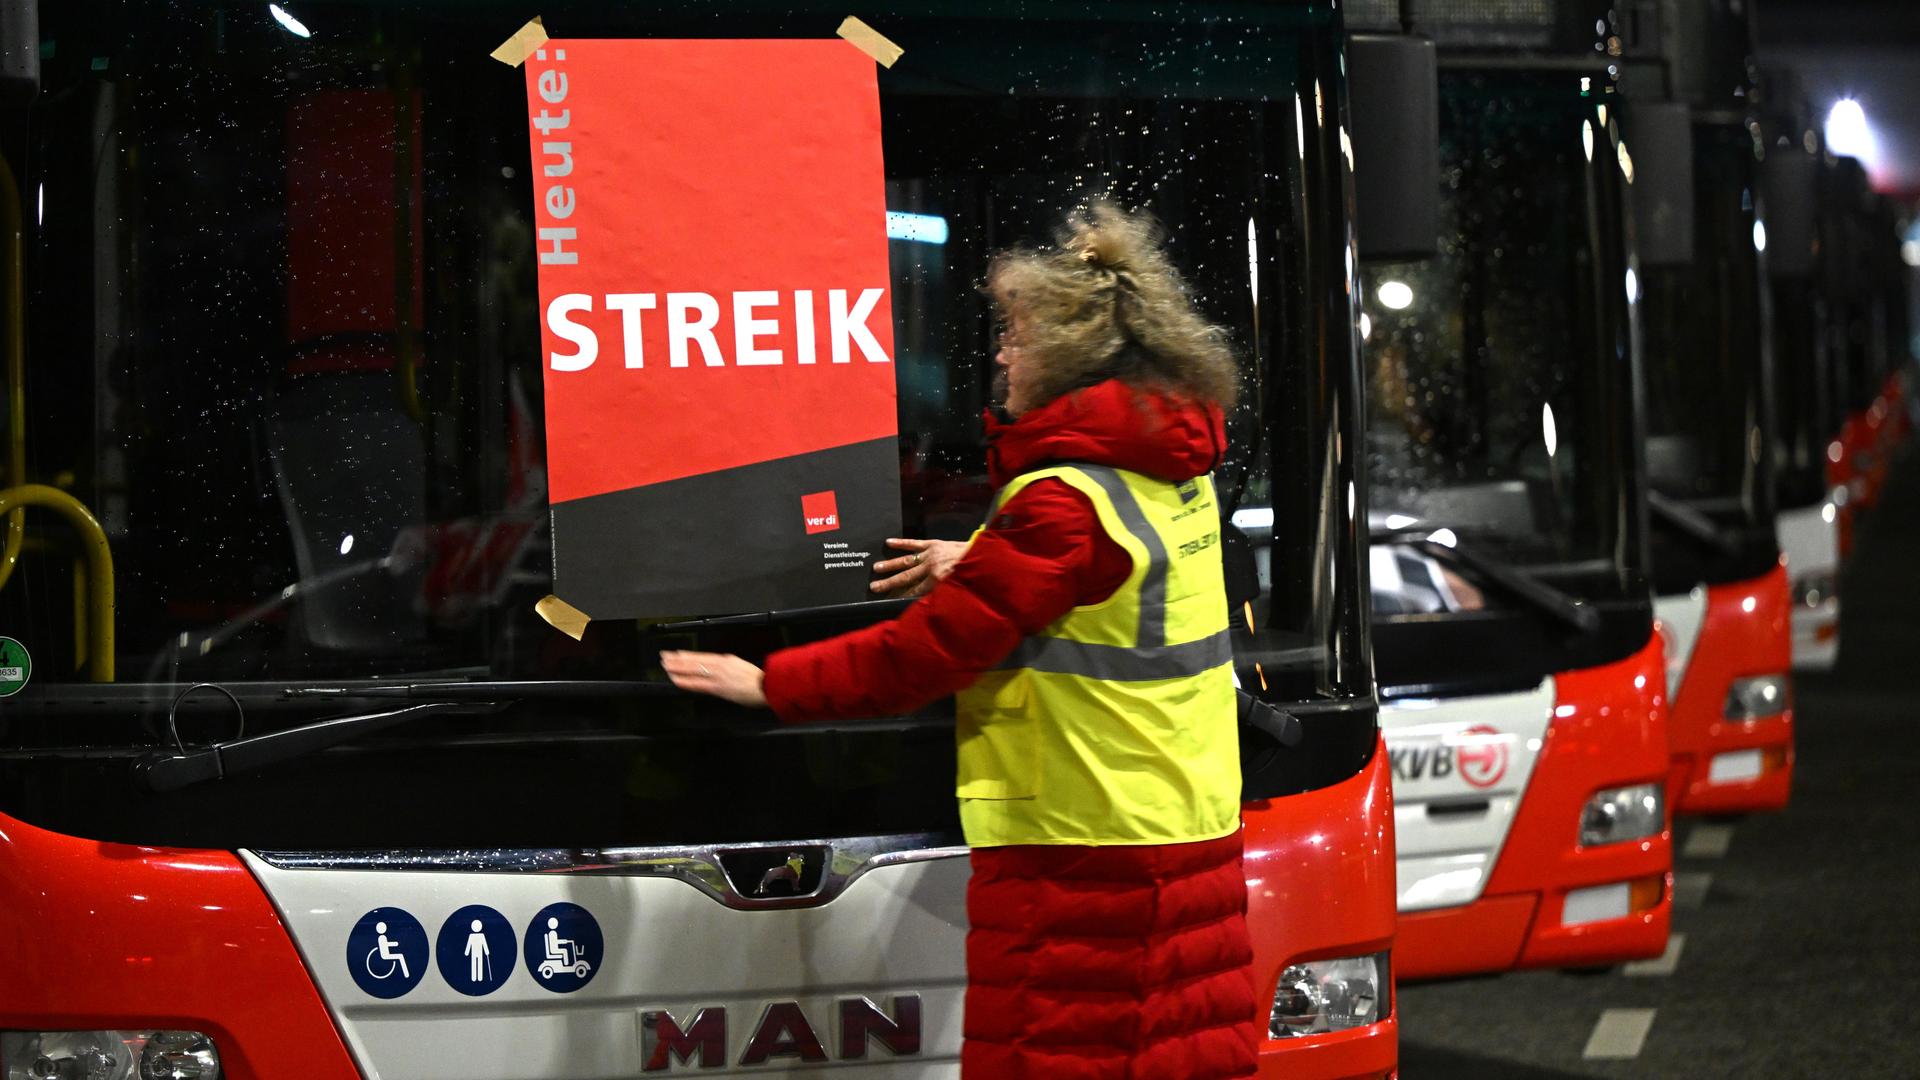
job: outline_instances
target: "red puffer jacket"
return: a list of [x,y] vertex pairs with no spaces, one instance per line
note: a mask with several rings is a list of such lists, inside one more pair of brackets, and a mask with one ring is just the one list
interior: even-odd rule
[[[1004,506],[945,581],[896,620],[840,637],[775,653],[766,662],[765,691],[771,709],[787,721],[897,715],[954,693],[1003,660],[1023,638],[1044,628],[1074,607],[1103,601],[1125,580],[1132,566],[1124,550],[1104,533],[1090,501],[1064,482],[1047,480],[1030,484]],[[1174,400],[1110,381],[1056,399],[1006,425],[987,418],[990,477],[996,489],[1022,473],[1060,463],[1103,464],[1178,483],[1214,469],[1226,448],[1222,415],[1218,407]]]
[[[1029,845],[977,848],[972,855],[962,1073],[969,1080],[1210,1080],[1253,1075],[1260,1030],[1251,965],[1240,835],[1191,844],[1075,846]],[[1065,483],[1043,479],[1026,487],[997,513],[947,579],[895,622],[772,655],[766,666],[765,692],[774,711],[788,721],[898,714],[959,690],[1072,607],[1103,601],[1127,578],[1131,559],[1104,531],[1089,500]],[[996,488],[1020,474],[1057,463],[1100,463],[1176,482],[1205,474],[1219,462],[1226,442],[1219,408],[1176,401],[1111,381],[1057,399],[1007,425],[988,421],[990,471]]]

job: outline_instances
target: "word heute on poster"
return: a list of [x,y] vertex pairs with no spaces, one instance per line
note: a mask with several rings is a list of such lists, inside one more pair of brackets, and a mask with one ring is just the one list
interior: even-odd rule
[[894,366],[878,91],[873,59],[841,40],[583,40],[551,39],[528,56],[525,64],[537,241],[555,596],[595,619],[695,616],[867,600],[868,567],[900,525]]

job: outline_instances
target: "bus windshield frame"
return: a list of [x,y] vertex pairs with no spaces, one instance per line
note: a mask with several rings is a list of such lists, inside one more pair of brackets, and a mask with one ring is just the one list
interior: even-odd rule
[[[1557,64],[1541,70],[1441,54],[1442,235],[1438,258],[1366,265],[1371,495],[1376,663],[1384,697],[1483,692],[1534,686],[1545,675],[1620,659],[1643,646],[1652,628],[1646,591],[1637,331],[1624,229],[1624,183],[1617,117],[1604,72]],[[1436,559],[1408,537],[1504,564],[1598,615],[1581,628],[1471,570],[1469,561]],[[1422,288],[1437,297],[1422,309]]]

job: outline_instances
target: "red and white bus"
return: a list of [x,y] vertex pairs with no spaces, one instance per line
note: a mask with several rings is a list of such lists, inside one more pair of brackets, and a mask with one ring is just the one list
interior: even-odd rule
[[1564,3],[1505,15],[1471,4],[1403,5],[1413,29],[1439,44],[1439,252],[1416,260],[1365,255],[1372,597],[1383,724],[1396,778],[1400,977],[1417,978],[1549,966],[1590,966],[1661,953],[1670,923],[1671,840],[1662,789],[1667,767],[1667,698],[1648,589],[1632,253],[1626,229],[1627,180],[1619,156],[1618,100],[1602,44],[1611,25],[1605,4]]
[[1759,187],[1764,146],[1748,75],[1752,44],[1750,22],[1739,4],[1713,3],[1629,53],[1627,138],[1636,175],[1646,379],[1647,461],[1656,611],[1666,638],[1672,770],[1667,793],[1675,814],[1759,811],[1785,806],[1791,785],[1793,748],[1788,572],[1775,533],[1772,335],[1763,262],[1766,237]]
[[[9,1075],[498,1078],[793,1074],[953,1077],[960,1043],[967,861],[955,827],[951,711],[800,728],[671,691],[651,670],[656,649],[692,645],[750,655],[873,620],[887,605],[591,626],[578,644],[534,616],[551,577],[540,444],[540,355],[523,82],[487,54],[535,9],[354,3],[21,5],[0,20],[6,69],[2,139],[19,217],[10,264],[15,456],[0,506],[26,537],[0,591],[0,632],[33,656],[23,690],[0,701],[0,946],[0,1063]],[[1395,1072],[1393,810],[1370,657],[1344,34],[1326,5],[1195,4],[1096,12],[1081,5],[986,3],[871,13],[907,57],[879,75],[889,210],[901,225],[891,245],[905,521],[916,535],[965,536],[988,501],[977,418],[988,399],[993,326],[975,284],[992,250],[1046,239],[1063,209],[1100,194],[1155,210],[1209,315],[1229,326],[1247,367],[1221,491],[1242,686],[1299,719],[1298,746],[1248,729],[1243,746],[1250,914],[1260,991],[1272,1000],[1262,1076],[1379,1078]],[[831,37],[845,10],[810,4],[701,6],[560,2],[539,7],[551,32],[572,37]]]

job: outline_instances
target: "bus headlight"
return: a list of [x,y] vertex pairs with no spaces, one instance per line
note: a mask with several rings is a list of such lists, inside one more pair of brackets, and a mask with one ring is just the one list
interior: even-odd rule
[[1643,838],[1657,834],[1664,826],[1663,792],[1659,784],[1652,783],[1603,790],[1596,793],[1588,800],[1581,817],[1579,839],[1581,847],[1589,847]]
[[171,1030],[117,1031],[16,1031],[0,1033],[0,1067],[6,1080],[219,1080],[221,1073],[218,1053],[211,1039],[200,1032]]
[[1364,956],[1304,962],[1289,966],[1282,972],[1277,985],[1269,1025],[1270,1038],[1280,1039],[1348,1029],[1376,1023],[1390,1014],[1389,952]]
[[1740,721],[1756,720],[1782,715],[1791,705],[1791,686],[1788,675],[1781,673],[1736,679],[1730,685],[1724,709],[1725,719]]

